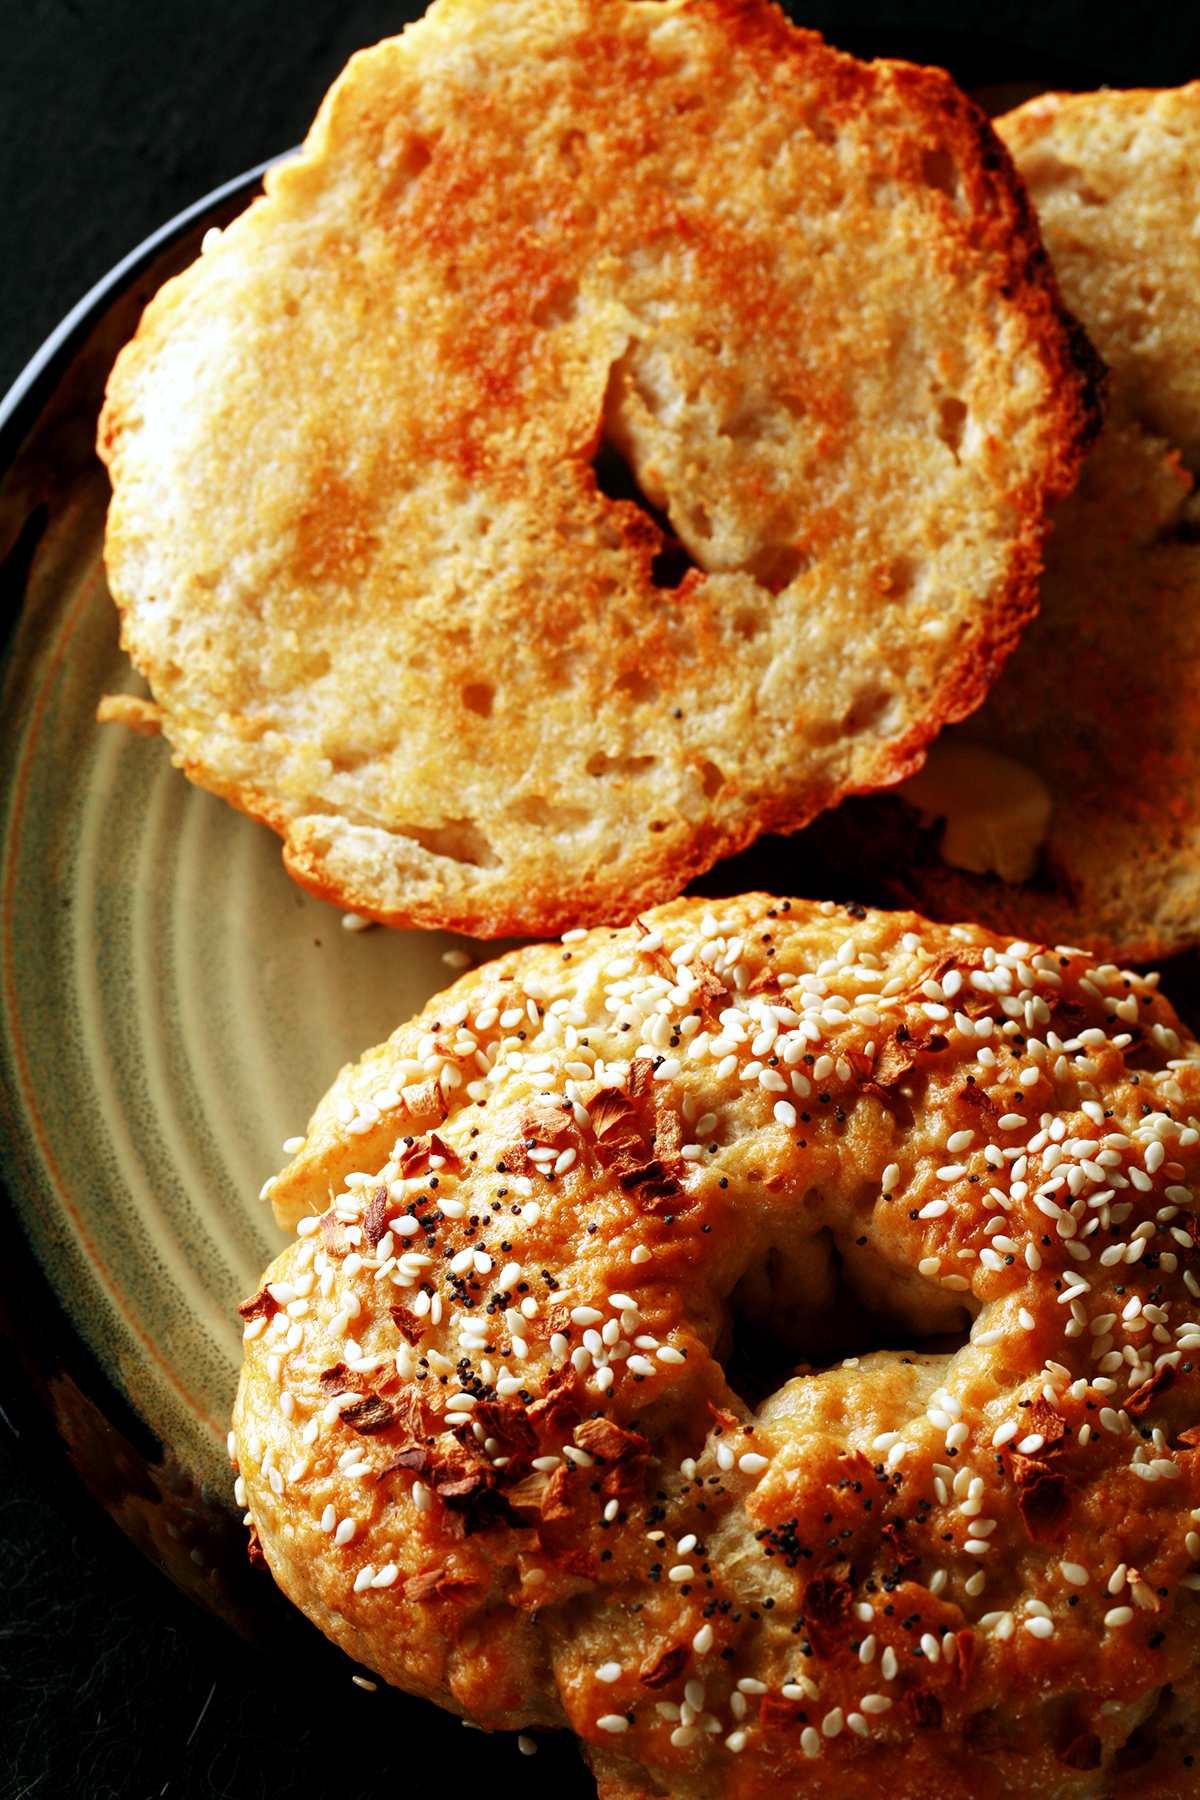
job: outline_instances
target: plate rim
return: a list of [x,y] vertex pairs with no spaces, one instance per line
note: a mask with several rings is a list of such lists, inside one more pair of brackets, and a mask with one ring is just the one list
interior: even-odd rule
[[135,246],[78,300],[31,357],[0,400],[0,482],[8,474],[44,405],[106,305],[213,210],[257,185],[268,170],[299,154],[299,145],[271,157],[216,187],[179,212]]
[[[104,1371],[70,1321],[27,1238],[5,1180],[0,1177],[0,1428],[6,1428],[17,1459],[62,1504],[95,1520],[104,1512],[142,1559],[209,1615],[251,1643],[271,1642],[277,1654],[285,1638],[293,1638],[310,1659],[317,1651],[310,1624],[266,1579],[255,1585],[255,1605],[232,1610],[215,1604],[201,1582],[181,1580],[179,1570],[167,1566],[148,1532],[131,1528],[127,1499],[145,1494],[166,1448]],[[7,481],[59,387],[106,312],[153,265],[213,213],[241,198],[248,204],[266,172],[298,154],[294,145],[209,190],[139,242],[81,296],[37,349],[0,400],[0,488]],[[12,608],[0,603],[0,675],[2,679],[20,617],[26,570],[21,564],[37,545],[24,530],[12,546],[0,546],[0,583],[15,577]],[[8,1094],[0,1085],[0,1134],[13,1141]],[[80,1442],[79,1417],[92,1427],[89,1450]],[[1035,68],[1047,60],[1024,47],[1024,60]]]
[[[289,1622],[262,1585],[238,1582],[236,1592],[213,1593],[202,1570],[167,1564],[150,1528],[147,1503],[170,1507],[173,1495],[162,1479],[172,1453],[111,1380],[75,1329],[29,1243],[10,1189],[11,1178],[0,1178],[0,1421],[21,1464],[73,1512],[106,1513],[128,1544],[203,1611],[255,1645],[287,1631]],[[36,351],[0,401],[0,492],[21,461],[63,383],[109,311],[147,271],[210,217],[239,200],[252,201],[266,171],[298,154],[294,147],[269,158],[207,192],[138,243],[80,298]],[[6,677],[22,614],[28,569],[42,533],[37,513],[36,508],[0,557],[0,581],[6,602],[0,609],[0,675]],[[12,1098],[5,1083],[0,1086],[0,1132],[11,1147],[18,1143]],[[234,1520],[225,1501],[215,1503],[232,1527]]]

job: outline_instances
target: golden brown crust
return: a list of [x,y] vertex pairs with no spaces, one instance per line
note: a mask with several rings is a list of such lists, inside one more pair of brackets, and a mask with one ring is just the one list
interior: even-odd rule
[[570,1724],[610,1800],[759,1800],[773,1792],[810,1800],[972,1800],[1034,1794],[1088,1800],[1184,1791],[1200,1684],[1200,1291],[1194,1187],[1200,1176],[1200,1051],[1149,982],[1086,958],[915,918],[749,896],[717,906],[681,900],[637,924],[514,952],[468,975],[337,1080],[272,1194],[280,1220],[301,1230],[252,1300],[235,1426],[244,1496],[276,1579],[323,1629],[386,1679],[500,1730]]
[[1178,90],[1043,96],[996,123],[1029,186],[1064,292],[1112,368],[1114,413],[1073,494],[1058,507],[1048,545],[1039,616],[980,711],[950,734],[950,741],[985,746],[1012,756],[1039,775],[1055,804],[1040,869],[1029,882],[999,882],[946,865],[935,838],[916,839],[897,802],[821,825],[842,862],[859,861],[862,842],[890,843],[884,880],[895,898],[944,918],[978,917],[997,930],[1021,930],[1090,945],[1097,954],[1141,961],[1177,953],[1200,942],[1200,839],[1195,814],[1200,781],[1200,515],[1193,487],[1200,454],[1200,246],[1195,231],[1195,168],[1200,154],[1200,82]]
[[[941,725],[976,708],[1034,609],[1046,502],[1067,493],[1101,414],[1097,367],[1065,315],[1018,180],[990,126],[941,71],[845,57],[762,1],[440,0],[423,22],[353,61],[325,101],[300,158],[267,176],[267,194],[152,304],[113,373],[99,439],[115,485],[105,553],[126,647],[152,684],[179,765],[284,836],[287,868],[309,890],[391,924],[451,925],[485,936],[631,915],[767,829],[793,829],[842,796],[902,778]],[[655,513],[598,487],[600,445],[622,458]]]
[[162,708],[142,697],[124,694],[102,696],[97,706],[96,718],[99,723],[120,723],[136,735],[157,736],[162,728]]

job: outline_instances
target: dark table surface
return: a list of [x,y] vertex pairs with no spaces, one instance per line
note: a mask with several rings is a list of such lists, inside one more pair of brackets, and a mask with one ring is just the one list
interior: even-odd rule
[[[8,1395],[15,1432],[0,1415],[0,1800],[71,1793],[92,1800],[172,1796],[374,1795],[413,1776],[412,1726],[422,1740],[421,1765],[462,1770],[443,1784],[454,1794],[490,1775],[505,1785],[526,1773],[511,1743],[494,1744],[481,1765],[423,1711],[352,1687],[349,1666],[254,1652],[198,1611],[131,1547],[39,1433],[30,1396]],[[422,8],[378,0],[164,0],[5,0],[0,7],[0,175],[6,254],[0,260],[0,393],[77,299],[141,238],[209,189],[300,140],[327,85],[353,50],[395,30]],[[1172,84],[1200,75],[1200,7],[1171,3],[1102,7],[1085,0],[828,0],[792,14],[859,54],[902,54],[947,63],[965,86],[1025,79],[1061,86]],[[537,1772],[563,1793],[586,1790],[569,1744],[545,1744]]]

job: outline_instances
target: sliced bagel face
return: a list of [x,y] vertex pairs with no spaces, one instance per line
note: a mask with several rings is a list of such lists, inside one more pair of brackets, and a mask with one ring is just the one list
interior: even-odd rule
[[[1193,482],[1200,465],[1200,242],[1194,229],[1200,144],[1200,82],[1181,89],[1043,96],[997,122],[1028,185],[1064,294],[1112,370],[1113,416],[1070,497],[1058,507],[1047,547],[1039,616],[979,712],[939,742],[1001,752],[1038,777],[1053,806],[1031,881],[999,881],[928,841],[887,870],[891,896],[942,918],[983,918],[991,927],[1092,946],[1100,956],[1137,961],[1178,953],[1200,942],[1200,731],[1200,517]],[[838,825],[839,853],[858,865],[860,845],[879,838],[878,817]]]
[[115,484],[105,555],[127,647],[149,680],[177,760],[189,775],[281,832],[289,870],[309,889],[392,923],[444,924],[486,935],[630,915],[769,827],[793,829],[841,797],[903,776],[940,725],[976,706],[1032,611],[1046,501],[1067,491],[1097,420],[1096,367],[1064,318],[1018,183],[989,126],[942,72],[844,57],[764,5],[439,0],[422,22],[352,61],[327,98],[300,157],[269,174],[266,195],[152,304],[113,373],[99,440]]

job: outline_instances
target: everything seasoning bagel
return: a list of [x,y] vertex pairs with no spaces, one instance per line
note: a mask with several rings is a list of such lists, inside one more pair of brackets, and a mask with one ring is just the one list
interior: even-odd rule
[[1148,979],[1062,946],[1002,940],[977,927],[752,895],[722,903],[675,902],[620,930],[580,931],[476,969],[338,1079],[270,1197],[297,1236],[242,1307],[248,1341],[233,1430],[239,1494],[272,1574],[323,1631],[388,1681],[496,1730],[571,1726],[606,1796],[865,1798],[1187,1796],[1195,1731],[1200,1570],[1200,1228],[1200,1051]]

